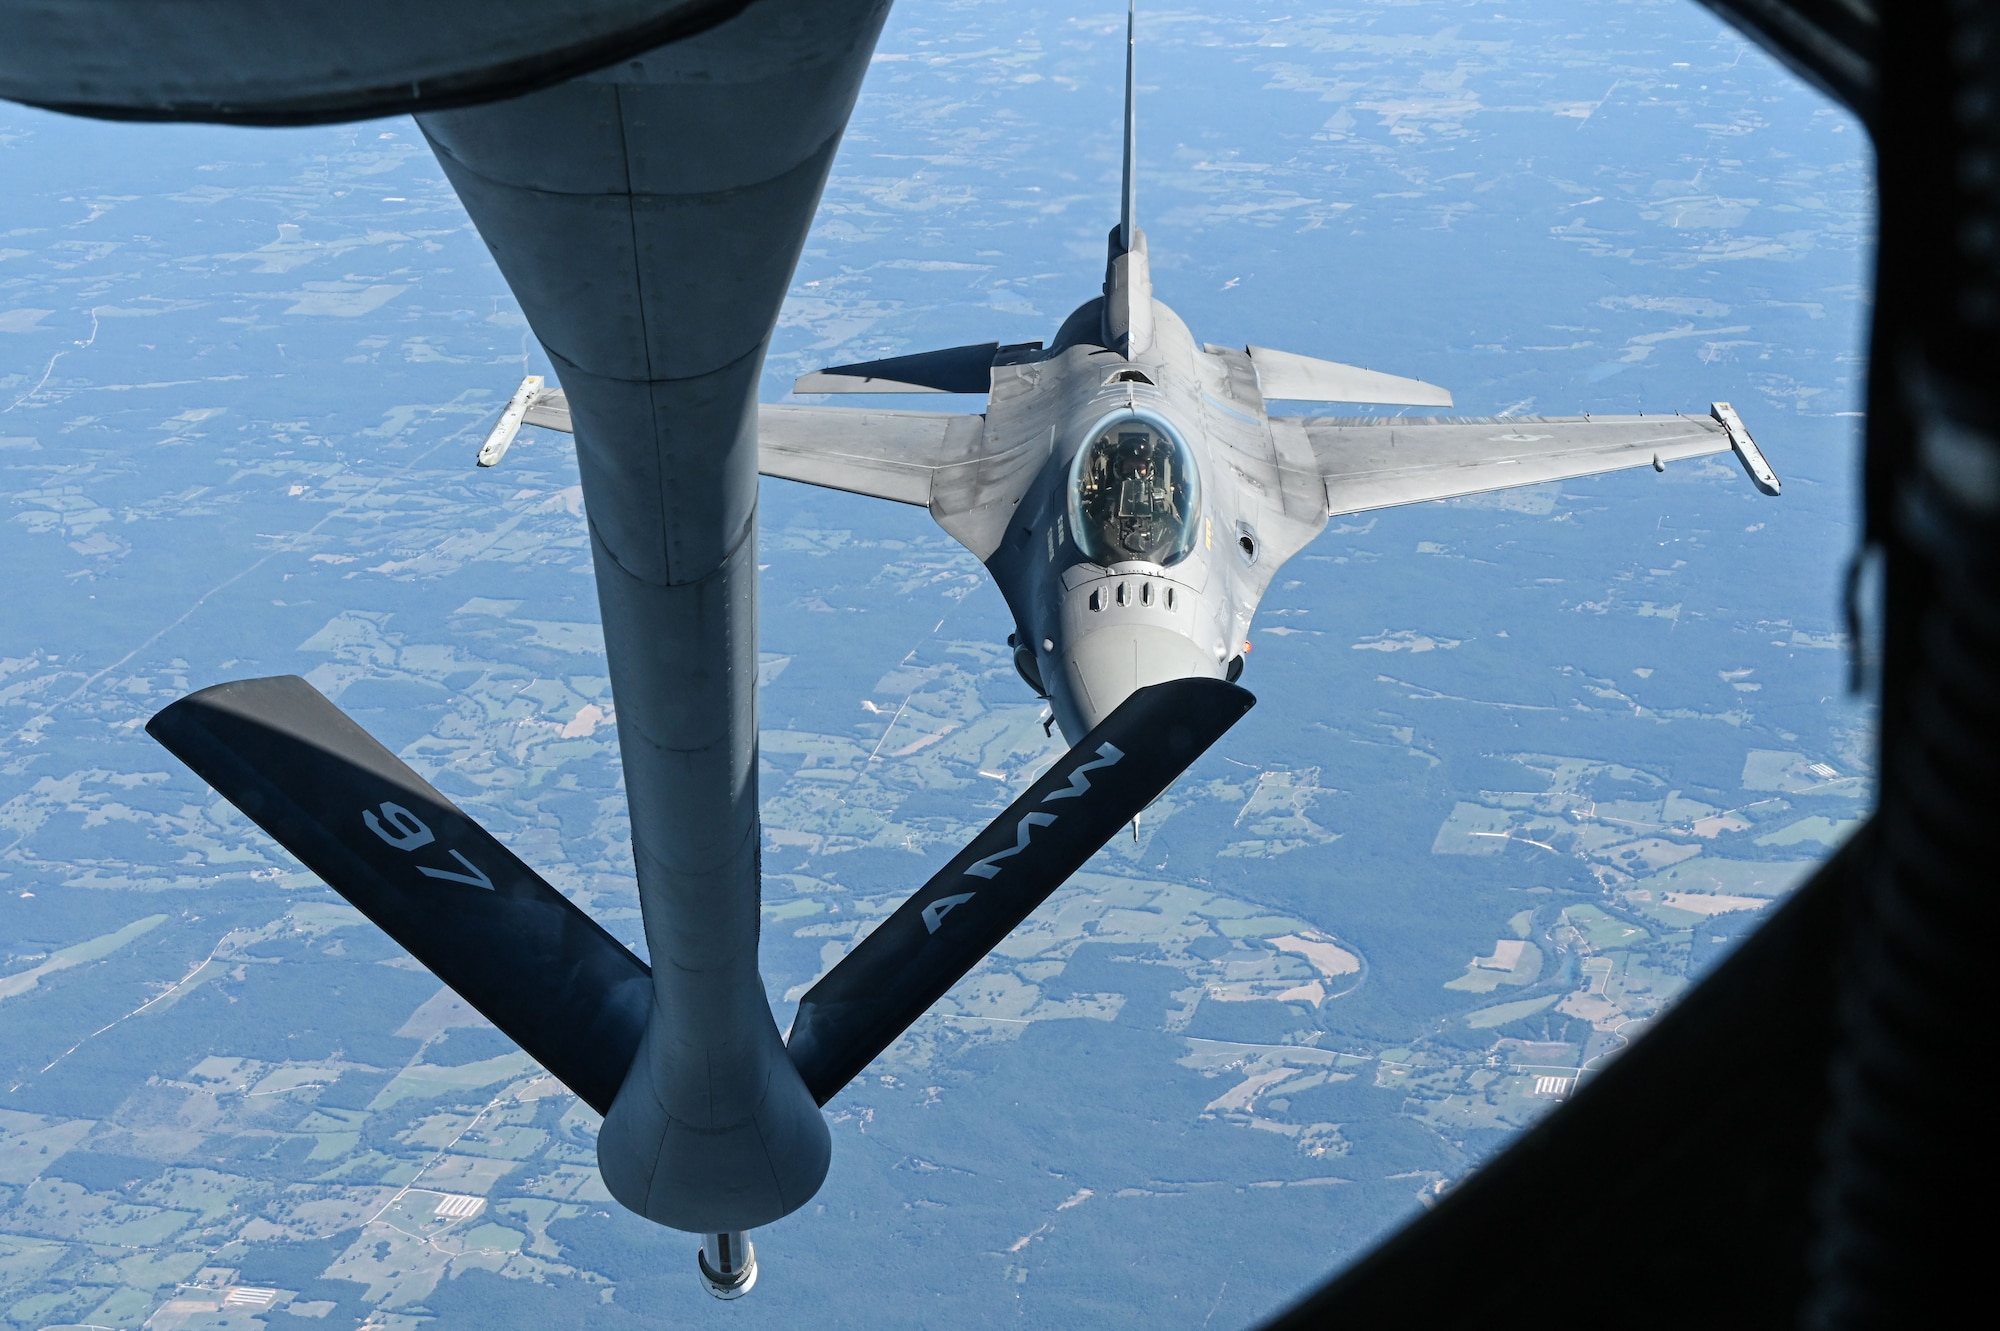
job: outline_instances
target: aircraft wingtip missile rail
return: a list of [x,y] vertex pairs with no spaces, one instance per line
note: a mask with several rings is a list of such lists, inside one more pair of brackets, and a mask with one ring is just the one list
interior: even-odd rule
[[538,375],[527,375],[520,383],[479,450],[476,461],[479,467],[489,468],[498,464],[510,448],[522,425],[530,407],[543,390],[544,378]]
[[1716,402],[1711,405],[1711,414],[1723,427],[1728,437],[1731,447],[1755,486],[1766,495],[1777,496],[1781,493],[1782,483],[1729,402]]

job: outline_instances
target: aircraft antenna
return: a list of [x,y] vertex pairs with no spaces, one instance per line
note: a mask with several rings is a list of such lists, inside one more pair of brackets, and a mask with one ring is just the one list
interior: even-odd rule
[[1127,60],[1126,65],[1123,170],[1120,241],[1121,247],[1128,253],[1134,245],[1136,224],[1136,150],[1135,49],[1136,23],[1136,0],[1128,0]]

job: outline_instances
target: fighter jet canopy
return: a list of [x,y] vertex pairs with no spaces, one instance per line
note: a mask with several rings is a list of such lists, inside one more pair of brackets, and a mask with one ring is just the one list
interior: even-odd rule
[[1192,453],[1185,441],[1164,419],[1150,412],[1126,409],[1096,424],[1072,461],[1070,473],[1070,520],[1079,547],[1090,560],[1103,566],[1130,561],[1175,565],[1193,549],[1199,531],[1200,481]]

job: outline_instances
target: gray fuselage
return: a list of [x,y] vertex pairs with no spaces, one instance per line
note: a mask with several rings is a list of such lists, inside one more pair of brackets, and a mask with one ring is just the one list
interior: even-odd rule
[[[1173,311],[1154,301],[1151,343],[1132,358],[1104,347],[1099,333],[1102,301],[1093,300],[1073,313],[1051,349],[1029,364],[995,366],[985,431],[1003,447],[1048,439],[1047,461],[1019,503],[1005,536],[986,562],[1016,620],[1016,664],[1031,685],[1040,684],[1066,737],[1075,743],[1138,687],[1184,677],[1236,677],[1255,608],[1276,569],[1325,526],[1325,510],[1306,481],[1316,474],[1308,453],[1295,468],[1284,466],[1249,359],[1241,351],[1199,345]],[[1111,463],[1086,453],[1099,444]]]

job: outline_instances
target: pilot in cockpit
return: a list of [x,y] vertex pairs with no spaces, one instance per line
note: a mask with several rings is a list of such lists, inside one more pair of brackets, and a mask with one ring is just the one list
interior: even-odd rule
[[1128,415],[1100,429],[1077,457],[1072,491],[1073,525],[1080,546],[1094,561],[1107,564],[1128,561],[1174,564],[1192,548],[1196,527],[1194,516],[1198,505],[1191,464],[1185,444],[1158,420]]

